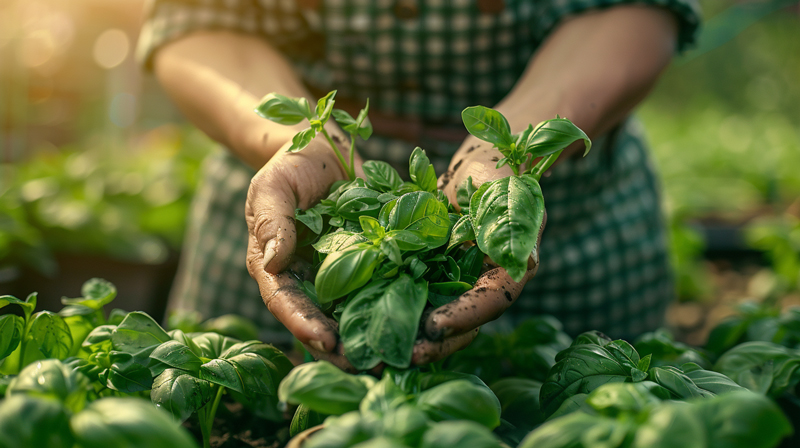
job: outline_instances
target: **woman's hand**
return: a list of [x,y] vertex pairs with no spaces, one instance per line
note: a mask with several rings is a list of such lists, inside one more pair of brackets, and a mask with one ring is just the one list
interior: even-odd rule
[[[508,274],[504,268],[498,266],[486,256],[484,264],[485,271],[477,281],[473,289],[461,295],[458,299],[432,311],[423,322],[426,339],[420,339],[415,347],[412,363],[420,365],[434,362],[466,347],[476,336],[481,325],[496,319],[518,298],[524,286],[535,274],[540,260],[532,255],[529,259],[527,272],[520,282],[515,282]],[[495,169],[500,153],[489,144],[471,137],[465,141],[450,167],[450,170],[439,178],[439,186],[457,208],[456,189],[470,177],[476,187],[485,182],[509,176],[513,174],[508,166]],[[539,241],[546,222],[546,213],[545,218],[539,230]]]
[[[299,288],[299,282],[313,279],[308,260],[295,252],[297,236],[294,216],[296,208],[307,209],[326,197],[332,184],[347,177],[344,170],[326,141],[320,134],[310,145],[301,152],[291,154],[284,151],[291,143],[287,143],[252,179],[246,203],[246,217],[249,233],[247,264],[250,275],[258,282],[263,301],[272,314],[296,337],[315,358],[329,360],[344,370],[355,370],[342,354],[338,334],[338,324],[332,319],[324,315]],[[340,136],[333,136],[344,146],[346,141]]]

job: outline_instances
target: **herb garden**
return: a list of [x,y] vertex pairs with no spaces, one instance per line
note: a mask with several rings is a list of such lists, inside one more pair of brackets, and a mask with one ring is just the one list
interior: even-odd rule
[[263,117],[284,124],[309,123],[309,128],[297,134],[289,151],[302,151],[318,133],[330,142],[349,178],[332,186],[328,197],[309,210],[297,210],[299,244],[314,248],[315,281],[302,283],[302,289],[320,308],[338,321],[346,358],[361,374],[346,373],[325,360],[296,365],[274,345],[257,340],[254,326],[241,316],[226,316],[201,323],[196,315],[172,315],[165,329],[146,312],[108,309],[118,292],[113,284],[98,278],[86,281],[78,298],[63,298],[59,312],[37,310],[36,292],[24,298],[0,296],[0,340],[0,447],[328,447],[520,447],[524,448],[703,447],[761,448],[796,446],[795,429],[800,422],[800,312],[793,309],[781,314],[768,306],[748,305],[715,328],[704,348],[676,342],[665,329],[645,334],[633,341],[613,340],[596,331],[569,338],[556,319],[545,316],[529,319],[510,333],[480,334],[468,348],[427,366],[410,365],[423,311],[451,302],[473,287],[486,270],[501,265],[516,282],[523,279],[538,263],[538,238],[545,220],[545,203],[537,180],[567,146],[579,141],[589,152],[590,139],[567,119],[556,117],[513,136],[504,117],[490,108],[470,106],[461,115],[469,133],[492,144],[503,154],[496,166],[510,165],[513,175],[475,187],[470,179],[457,190],[457,208],[436,187],[437,176],[423,149],[414,149],[409,160],[410,181],[404,181],[390,165],[369,160],[362,165],[366,178],[355,178],[353,146],[343,155],[323,127],[332,116],[353,139],[371,137],[367,107],[355,118],[334,108],[335,92],[329,93],[312,110],[307,101],[269,94],[256,111]]

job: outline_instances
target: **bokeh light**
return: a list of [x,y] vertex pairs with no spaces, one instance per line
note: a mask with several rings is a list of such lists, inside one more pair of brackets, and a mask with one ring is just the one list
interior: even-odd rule
[[108,29],[98,36],[94,44],[93,51],[94,61],[101,67],[107,69],[113,68],[121,64],[127,58],[130,47],[129,37],[122,31],[118,29]]

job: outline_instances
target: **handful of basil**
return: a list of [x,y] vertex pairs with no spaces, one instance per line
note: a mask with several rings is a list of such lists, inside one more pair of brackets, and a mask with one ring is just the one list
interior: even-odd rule
[[[305,99],[294,99],[275,94],[268,94],[255,111],[263,117],[282,124],[296,124],[307,118],[310,127],[296,136],[288,152],[301,152],[319,132],[329,142],[349,176],[349,180],[333,184],[327,197],[309,210],[296,210],[296,220],[306,228],[297,231],[314,237],[300,242],[314,245],[317,269],[315,283],[305,282],[302,289],[322,308],[331,311],[339,323],[346,357],[358,370],[370,369],[382,362],[401,369],[409,366],[421,316],[426,306],[439,307],[453,300],[473,287],[483,268],[483,256],[487,255],[518,282],[525,276],[529,257],[537,258],[537,241],[544,217],[544,200],[538,180],[564,149],[575,141],[584,140],[587,152],[592,144],[586,135],[568,120],[558,117],[527,128],[519,134],[512,134],[507,120],[497,111],[479,105],[465,109],[461,116],[468,131],[477,137],[493,144],[504,155],[497,166],[509,165],[515,175],[488,182],[475,189],[470,178],[457,192],[461,210],[457,210],[437,187],[436,173],[423,149],[415,148],[409,160],[410,182],[404,182],[395,169],[385,162],[367,160],[363,165],[365,179],[355,178],[353,162],[354,143],[357,137],[369,138],[372,129],[367,116],[368,106],[355,118],[334,107],[334,91],[319,100],[314,113]],[[331,116],[351,137],[349,163],[323,127]]]

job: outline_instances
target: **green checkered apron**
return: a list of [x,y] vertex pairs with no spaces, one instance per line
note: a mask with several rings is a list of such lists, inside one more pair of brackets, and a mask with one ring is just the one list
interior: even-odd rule
[[[139,41],[139,57],[147,67],[158,46],[196,30],[226,29],[263,36],[290,58],[306,84],[315,91],[339,90],[338,96],[363,103],[369,97],[371,110],[421,119],[425,129],[461,128],[460,111],[472,104],[494,105],[511,89],[540,43],[564,17],[593,9],[628,3],[645,3],[670,9],[679,20],[679,49],[691,43],[699,21],[695,0],[546,0],[542,1],[424,0],[155,0],[152,5]],[[548,223],[542,240],[540,269],[515,305],[494,326],[512,325],[533,314],[549,313],[561,319],[570,334],[594,328],[615,336],[635,335],[659,326],[673,291],[663,224],[659,208],[658,184],[649,161],[641,129],[630,119],[610,134],[595,140],[595,149],[586,158],[565,160],[541,183],[548,211]],[[245,268],[247,232],[243,211],[247,188],[254,172],[224,151],[206,160],[203,180],[194,202],[184,252],[170,307],[195,309],[208,317],[235,312],[256,320],[262,327],[264,338],[277,344],[292,339],[262,304],[257,286]],[[358,147],[364,158],[386,160],[405,172],[413,144],[376,135]],[[436,139],[436,133],[423,130],[417,143],[428,151],[441,174],[459,144]]]

